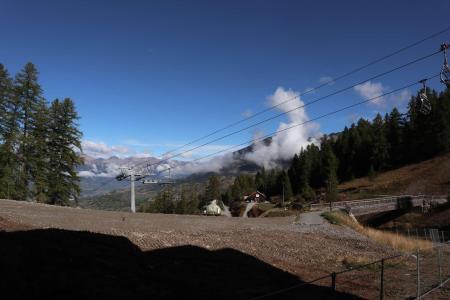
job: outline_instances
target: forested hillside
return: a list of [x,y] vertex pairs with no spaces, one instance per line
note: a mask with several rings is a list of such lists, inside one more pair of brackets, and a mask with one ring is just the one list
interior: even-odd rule
[[[417,97],[412,97],[405,113],[400,113],[395,107],[390,113],[383,116],[379,114],[372,120],[361,119],[349,127],[345,127],[342,132],[324,136],[318,144],[310,144],[305,148],[299,149],[299,153],[294,156],[288,168],[284,169],[259,170],[255,175],[242,173],[236,176],[232,184],[223,185],[224,177],[215,175],[211,177],[204,191],[186,192],[181,194],[181,200],[200,209],[208,200],[220,198],[223,202],[230,205],[257,189],[267,195],[270,200],[279,199],[284,192],[285,199],[302,202],[315,200],[324,192],[327,200],[338,200],[338,183],[367,176],[371,181],[379,174],[407,165],[425,160],[448,152],[450,148],[450,91],[439,93],[427,90],[428,97],[432,105],[432,112],[427,115],[420,114],[416,109]],[[149,204],[143,209],[148,211],[183,212],[178,210],[171,191],[165,191],[157,196],[155,202]],[[408,179],[409,184],[421,178]]]
[[368,176],[373,178],[377,173],[401,167],[408,164],[425,160],[446,152],[450,149],[450,94],[448,90],[439,94],[434,91],[428,91],[428,97],[432,105],[431,114],[425,115],[418,113],[415,104],[417,100],[414,96],[410,102],[406,113],[402,114],[395,108],[389,113],[382,117],[379,113],[372,121],[361,119],[337,135],[326,136],[322,139],[320,147],[313,145],[301,150],[299,154],[294,157],[288,172],[294,194],[301,195],[305,198],[310,199],[311,188],[315,189],[326,186],[329,193],[333,191],[337,183],[360,177]]
[[69,200],[76,200],[80,192],[79,181],[75,167],[83,163],[79,153],[81,149],[81,133],[77,126],[78,115],[73,101],[68,97],[63,100],[55,99],[50,103],[43,97],[43,91],[38,82],[38,71],[32,63],[27,63],[24,67],[13,79],[3,65],[0,63],[0,198],[6,198],[20,200],[32,200],[43,203],[63,205],[69,204]]

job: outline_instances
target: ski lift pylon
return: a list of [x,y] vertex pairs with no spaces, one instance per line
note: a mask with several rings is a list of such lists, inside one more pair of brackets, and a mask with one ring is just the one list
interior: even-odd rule
[[446,87],[450,89],[450,68],[448,64],[447,55],[447,50],[449,49],[449,45],[447,43],[443,43],[441,46],[441,51],[443,51],[444,55],[444,61],[440,74],[440,80],[444,85],[445,83]]

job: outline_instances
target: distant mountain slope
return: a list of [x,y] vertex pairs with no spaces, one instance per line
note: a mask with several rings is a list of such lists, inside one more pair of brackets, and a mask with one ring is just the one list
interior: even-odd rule
[[346,182],[340,184],[339,189],[341,192],[354,193],[362,191],[369,193],[404,194],[436,194],[434,195],[450,194],[450,152],[425,161],[409,165],[393,170],[382,173],[378,175],[371,181],[366,177]]
[[[115,176],[119,174],[121,168],[127,168],[133,166],[143,167],[147,164],[154,164],[162,161],[160,159],[153,157],[130,157],[120,158],[115,156],[108,158],[95,158],[85,155],[84,156],[84,165],[80,166],[77,170],[81,180],[82,197],[88,197],[96,195],[101,195],[116,190],[125,188],[129,186],[129,183],[115,180]],[[187,163],[182,161],[170,160],[170,166],[175,167]]]
[[[143,167],[147,164],[156,164],[160,162],[168,164],[173,168],[189,164],[189,161],[170,160],[169,162],[153,157],[132,157],[120,158],[115,156],[108,158],[94,158],[84,155],[85,164],[81,166],[77,169],[79,175],[81,179],[81,188],[82,192],[81,197],[87,197],[98,196],[106,194],[116,190],[120,190],[129,187],[129,183],[114,180],[114,177],[119,174],[121,168],[127,168],[133,166],[138,166]],[[245,159],[245,155],[253,151],[253,145],[252,145],[231,153],[233,158],[232,162],[224,166],[217,172],[223,175],[232,176],[241,172],[254,173],[261,168],[258,165]],[[203,182],[210,174],[210,172],[197,173],[191,174],[177,174],[177,172],[172,172],[173,175],[183,182]],[[266,145],[270,144],[271,140],[270,138],[263,141]],[[287,164],[287,162],[280,162],[280,165]]]

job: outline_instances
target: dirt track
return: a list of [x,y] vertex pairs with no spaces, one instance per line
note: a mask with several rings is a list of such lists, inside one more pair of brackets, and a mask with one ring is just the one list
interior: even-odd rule
[[301,223],[293,217],[279,218],[238,218],[145,214],[136,214],[67,208],[15,201],[0,200],[0,230],[11,231],[48,228],[83,231],[126,237],[143,251],[190,245],[213,250],[231,248],[252,256],[270,265],[299,277],[306,282],[331,272],[344,269],[342,262],[344,258],[360,257],[370,262],[397,253],[391,249],[373,242],[353,231],[343,227],[326,224],[309,226]]

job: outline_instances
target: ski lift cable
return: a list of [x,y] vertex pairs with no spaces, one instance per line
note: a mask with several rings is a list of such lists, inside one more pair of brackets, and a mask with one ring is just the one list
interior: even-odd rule
[[[304,92],[299,94],[299,96],[307,94],[315,91],[329,84],[349,76],[353,74],[377,63],[387,59],[400,53],[416,46],[426,41],[436,37],[450,30],[450,27],[447,27],[428,36],[422,39],[408,45],[393,52],[352,70],[337,77],[321,84]],[[166,154],[172,153],[176,151],[186,147],[215,134],[222,131],[235,126],[243,122],[253,118],[286,103],[295,99],[297,97],[294,97],[276,105],[260,111],[250,116],[226,126],[214,131],[210,134],[206,135],[187,143],[168,152]],[[109,182],[105,182],[98,187],[94,192],[111,183]]]
[[259,111],[249,116],[218,129],[213,131],[210,133],[193,140],[182,145],[165,153],[170,154],[214,135],[225,130],[233,127],[258,116],[274,109],[288,102],[292,101],[298,97],[314,92],[320,89],[325,86],[338,81],[373,65],[383,61],[420,44],[424,42],[440,35],[450,30],[450,27],[447,27],[424,38],[399,49],[391,53],[374,60],[368,63],[338,76],[332,79],[326,81],[320,84],[313,88],[307,90],[299,94],[298,96],[290,98],[280,103]]
[[[333,111],[314,118],[301,123],[290,126],[276,131],[261,137],[232,146],[227,148],[195,159],[189,162],[196,162],[222,153],[231,151],[231,150],[255,143],[266,139],[272,137],[277,134],[283,132],[287,131],[292,129],[330,116],[349,109],[375,100],[395,93],[399,92],[403,90],[414,86],[421,83],[422,80],[418,82],[416,81],[391,91],[353,104]],[[112,180],[103,184],[93,191],[94,192],[98,191],[101,188],[113,182]],[[429,81],[440,76],[440,74],[436,74],[438,75],[431,76],[423,80]],[[176,166],[165,169],[159,171],[163,172],[170,169],[174,169],[181,166]]]
[[[195,162],[221,153],[230,151],[234,149],[253,144],[257,142],[262,141],[275,135],[312,122],[316,121],[320,119],[325,118],[338,113],[361,105],[378,99],[404,90],[406,89],[422,83],[423,80],[428,81],[435,78],[439,77],[440,73],[418,81],[416,81],[396,89],[368,99],[358,102],[319,116],[301,123],[295,124],[291,126],[278,130],[264,136],[236,145],[230,147],[196,159],[195,159],[190,162]],[[174,169],[182,166],[175,166],[171,168]]]
[[[299,95],[286,100],[278,104],[268,108],[260,111],[250,116],[214,131],[210,134],[206,135],[187,143],[168,152],[166,154],[172,153],[187,146],[191,145],[197,142],[229,128],[233,127],[243,122],[253,118],[264,113],[295,99],[300,96],[310,93],[319,89],[329,84],[349,76],[353,74],[377,63],[387,59],[409,49],[418,45],[426,41],[438,36],[450,30],[450,27],[447,27],[413,43],[408,45],[393,52],[368,63],[364,65],[354,69],[335,78],[319,85],[304,92],[299,94]],[[150,172],[149,166],[159,164],[170,159],[192,151],[191,149],[178,154],[179,155],[169,157],[169,158],[154,164],[147,164],[147,168]],[[110,183],[106,182],[93,191],[96,191]],[[142,163],[137,166],[143,165]]]
[[[304,103],[304,104],[284,112],[279,113],[270,117],[249,125],[243,128],[229,133],[199,145],[166,158],[154,163],[142,163],[135,166],[139,167],[145,164],[148,170],[150,166],[159,165],[172,159],[206,146],[213,143],[247,130],[253,128],[257,126],[278,118],[289,113],[305,107],[310,105],[324,100],[328,98],[352,89],[357,86],[378,78],[379,78],[406,67],[414,64],[431,57],[441,52],[441,49],[430,54],[426,55],[404,64],[396,67],[387,71],[383,72],[364,80],[341,89],[311,101]],[[296,98],[300,96],[296,96]]]

